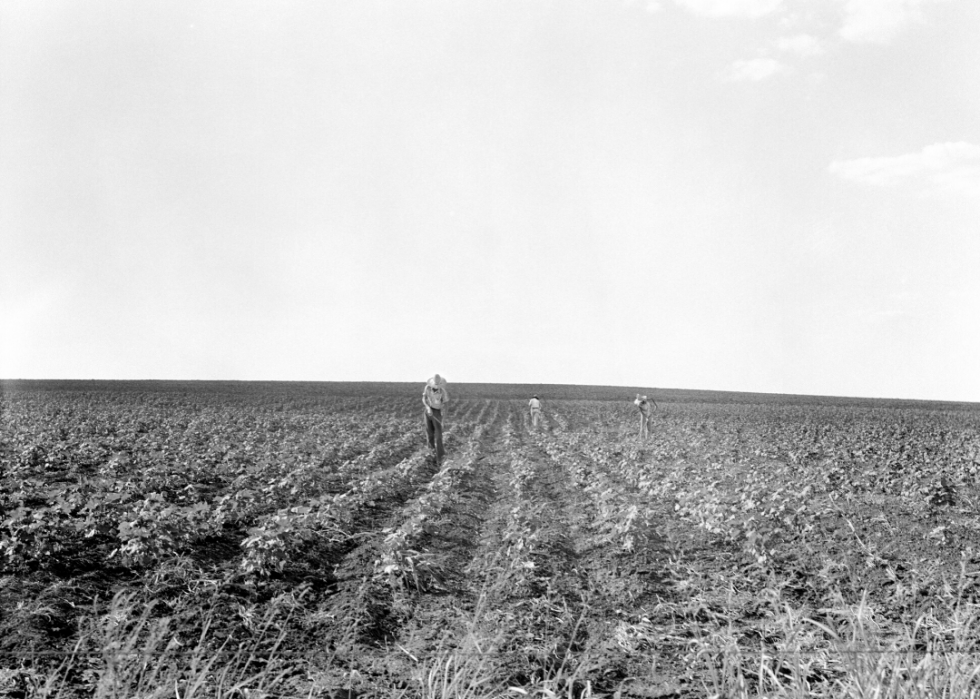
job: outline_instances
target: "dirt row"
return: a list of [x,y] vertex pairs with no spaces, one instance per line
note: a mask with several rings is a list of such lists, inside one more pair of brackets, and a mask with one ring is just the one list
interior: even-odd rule
[[[629,695],[630,677],[649,677],[658,659],[651,647],[651,620],[660,602],[672,593],[663,572],[668,554],[649,514],[629,505],[639,497],[613,469],[582,449],[580,437],[560,414],[548,413],[543,424],[533,430],[522,402],[500,402],[454,415],[447,459],[440,470],[428,470],[425,480],[404,481],[364,522],[357,544],[335,561],[336,587],[326,611],[334,620],[345,620],[329,643],[335,682],[350,682],[354,677],[366,687],[399,686],[439,662],[461,663],[501,686],[593,689]],[[683,690],[676,682],[677,672],[664,667],[663,691]],[[433,483],[448,483],[448,493],[434,508]],[[391,540],[398,540],[396,558]]]

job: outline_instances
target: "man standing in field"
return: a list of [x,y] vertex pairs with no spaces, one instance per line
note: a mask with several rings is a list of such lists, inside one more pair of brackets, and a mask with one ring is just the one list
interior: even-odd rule
[[636,394],[636,398],[634,402],[638,409],[640,414],[640,438],[643,439],[647,438],[649,434],[649,420],[652,408],[651,403],[654,409],[657,404],[653,401],[648,399],[647,395]]
[[425,422],[428,447],[436,449],[437,464],[441,462],[444,455],[443,436],[443,422],[442,409],[449,399],[446,389],[446,380],[436,373],[432,378],[428,380],[423,391],[422,401],[425,407]]
[[529,406],[530,410],[532,427],[536,429],[541,415],[541,403],[538,395],[534,395],[529,402]]

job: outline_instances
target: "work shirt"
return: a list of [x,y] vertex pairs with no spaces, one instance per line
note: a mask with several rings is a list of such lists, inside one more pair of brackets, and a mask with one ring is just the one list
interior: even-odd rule
[[638,407],[641,413],[647,415],[650,413],[650,409],[649,402],[646,400],[636,399],[634,402]]
[[423,394],[423,403],[429,408],[441,410],[444,405],[449,399],[448,393],[444,386],[435,386],[431,384],[427,384],[424,389]]
[[540,410],[541,406],[540,400],[536,399],[537,398],[532,398],[529,402],[530,409],[533,411]]

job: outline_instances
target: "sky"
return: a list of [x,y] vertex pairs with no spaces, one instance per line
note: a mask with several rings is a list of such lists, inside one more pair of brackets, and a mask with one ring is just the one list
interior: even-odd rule
[[0,6],[0,378],[423,381],[437,371],[451,382],[568,383],[980,402],[980,1],[960,0],[330,0],[274,2],[158,0],[5,0]]

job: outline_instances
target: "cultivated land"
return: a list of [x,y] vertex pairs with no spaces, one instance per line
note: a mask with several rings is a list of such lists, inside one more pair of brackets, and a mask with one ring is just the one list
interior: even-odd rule
[[[0,433],[0,696],[195,697],[446,697],[969,696],[980,691],[980,489],[980,405],[600,387],[450,384],[445,461],[437,467],[423,441],[420,383],[2,382]],[[632,397],[640,390],[660,403],[646,441],[638,440]],[[544,424],[532,430],[525,403],[534,391],[544,400]]]

